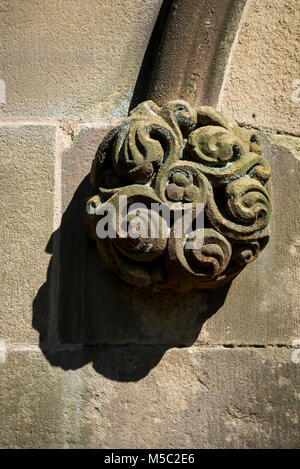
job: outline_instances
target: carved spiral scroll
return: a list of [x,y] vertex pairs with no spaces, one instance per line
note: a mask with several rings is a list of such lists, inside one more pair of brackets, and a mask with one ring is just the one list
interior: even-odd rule
[[[117,275],[131,284],[157,289],[183,292],[193,288],[207,289],[216,287],[230,281],[249,263],[255,260],[268,241],[268,226],[272,210],[272,204],[270,179],[271,171],[269,163],[262,157],[263,146],[259,134],[241,127],[232,119],[207,106],[194,109],[186,102],[178,100],[159,107],[151,101],[144,102],[132,111],[127,119],[107,134],[98,148],[92,167],[91,181],[97,193],[87,202],[88,232],[96,242],[100,256]],[[104,215],[107,204],[112,204],[120,220],[120,199],[122,195],[127,197],[127,209],[133,208],[133,212],[127,211],[122,223],[136,231],[133,237],[128,230],[124,236],[120,224],[116,225],[115,236],[100,237],[98,233],[99,226],[105,222]],[[175,222],[189,206],[192,211],[192,220],[189,232],[176,236]],[[199,203],[202,208],[203,226],[199,228],[196,223]],[[153,204],[160,205],[160,211],[155,212]],[[201,238],[201,244],[192,244]],[[139,231],[144,224],[145,231]],[[134,219],[138,213],[138,222]]]

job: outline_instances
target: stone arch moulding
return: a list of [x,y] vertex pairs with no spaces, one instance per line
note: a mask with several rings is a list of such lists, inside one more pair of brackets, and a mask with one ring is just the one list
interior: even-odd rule
[[[263,149],[259,134],[254,131],[240,127],[234,120],[207,106],[195,108],[181,100],[174,100],[159,108],[153,101],[146,101],[137,106],[124,121],[106,135],[98,149],[92,165],[91,181],[96,193],[87,203],[88,232],[96,242],[99,254],[113,272],[127,282],[141,287],[164,291],[184,292],[193,288],[206,289],[221,286],[229,282],[249,263],[255,260],[268,241],[268,225],[272,210],[270,177],[271,173],[269,164],[261,155]],[[188,224],[179,234],[175,227],[182,226],[185,213],[189,213]],[[99,231],[101,227],[108,235],[104,238]],[[201,215],[202,224],[199,229],[197,221]],[[121,206],[121,201],[125,201],[126,207]],[[134,206],[135,212],[127,211]],[[112,212],[117,215],[112,220]]]

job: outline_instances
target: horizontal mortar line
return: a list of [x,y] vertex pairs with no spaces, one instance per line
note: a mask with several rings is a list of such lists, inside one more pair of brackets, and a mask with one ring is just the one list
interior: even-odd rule
[[42,118],[34,118],[30,119],[26,118],[6,118],[4,119],[0,118],[0,126],[13,126],[17,127],[22,126],[34,126],[41,125],[45,126],[49,125],[61,127],[67,125],[74,126],[78,126],[83,125],[95,127],[102,127],[115,126],[124,118],[120,117],[121,118],[105,119],[94,119],[90,120],[78,119],[64,119]]
[[51,346],[40,346],[36,344],[11,343],[6,345],[6,351],[9,352],[52,352],[56,353],[63,352],[86,351],[95,351],[103,349],[116,348],[145,348],[156,347],[179,348],[191,349],[192,348],[213,350],[214,349],[296,349],[290,344],[211,344],[213,345],[205,344],[194,344],[190,346],[182,344],[140,344],[136,343],[120,344],[108,344],[104,343],[98,344],[63,344]]
[[300,137],[300,133],[296,133],[285,131],[273,129],[271,129],[261,126],[257,126],[257,127],[246,123],[244,122],[239,122],[237,121],[240,127],[246,128],[250,130],[253,130],[266,133],[268,134],[279,135],[289,136],[298,138]]
[[[88,126],[96,128],[107,127],[112,127],[117,125],[124,119],[126,119],[126,115],[122,117],[109,119],[110,118],[105,119],[101,118],[97,119],[86,120],[82,119],[64,119],[42,118],[34,118],[30,119],[26,118],[0,118],[0,126],[10,126],[14,127],[27,126],[36,126],[38,125],[45,126],[49,125],[58,126],[58,127],[67,125],[74,126]],[[284,135],[294,137],[300,137],[300,133],[294,132],[290,132],[281,130],[271,129],[261,126],[255,126],[242,122],[237,121],[240,126],[254,130],[273,134],[278,135]]]

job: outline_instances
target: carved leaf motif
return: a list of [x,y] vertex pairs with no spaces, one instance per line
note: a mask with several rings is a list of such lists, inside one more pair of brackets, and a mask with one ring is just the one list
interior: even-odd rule
[[[96,240],[99,254],[113,271],[124,280],[135,285],[165,290],[187,291],[192,288],[214,288],[232,280],[248,263],[254,261],[269,239],[267,228],[272,212],[270,177],[271,173],[270,165],[261,155],[263,148],[260,137],[256,132],[239,127],[234,120],[207,106],[195,109],[185,102],[177,99],[160,108],[150,100],[138,105],[121,124],[106,135],[99,147],[92,165],[91,182],[98,193],[87,202],[87,216],[90,236]],[[116,238],[97,238],[96,227],[101,216],[97,215],[99,207],[104,208],[106,203],[110,203],[119,211],[119,195],[126,195],[128,204],[144,204],[139,213],[141,225],[150,226],[154,219],[159,231],[154,233],[150,230],[133,238],[128,236],[123,237],[118,229]],[[205,212],[205,225],[203,233],[203,245],[187,249],[187,243],[199,234],[194,228],[187,239],[186,234],[179,238],[174,235],[174,214],[189,204],[195,217],[195,205],[202,202]],[[171,215],[168,227],[161,213],[154,214],[150,203],[160,203]],[[134,223],[129,216],[125,223]]]

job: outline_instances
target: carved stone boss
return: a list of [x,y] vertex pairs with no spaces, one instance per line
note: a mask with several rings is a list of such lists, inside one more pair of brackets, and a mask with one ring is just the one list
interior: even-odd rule
[[[92,167],[91,182],[98,193],[87,202],[88,232],[97,244],[99,254],[114,273],[131,284],[156,290],[184,292],[193,288],[203,289],[214,288],[230,282],[249,263],[255,260],[259,253],[267,244],[269,237],[267,229],[272,210],[270,177],[271,171],[268,163],[261,155],[263,147],[259,135],[255,132],[241,127],[232,119],[225,116],[213,108],[204,106],[194,109],[186,101],[177,100],[160,107],[150,100],[138,105],[123,122],[107,134],[98,148]],[[119,195],[126,195],[128,204],[140,202],[147,207],[145,216],[151,215],[151,203],[160,203],[171,208],[188,204],[193,208],[196,203],[204,203],[204,241],[201,247],[186,250],[186,237],[176,238],[170,225],[169,237],[136,237],[120,237],[100,239],[96,234],[96,225],[100,217],[97,213],[99,206],[110,202],[118,212]]]

